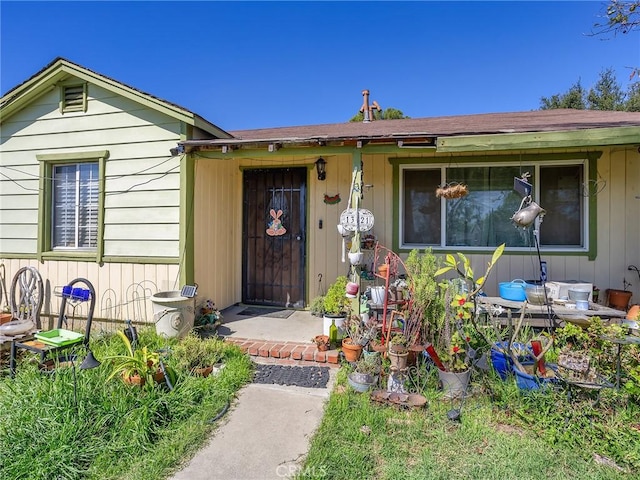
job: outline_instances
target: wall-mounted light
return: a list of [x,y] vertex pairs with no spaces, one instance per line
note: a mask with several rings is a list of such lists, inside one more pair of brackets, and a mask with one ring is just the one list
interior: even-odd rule
[[318,180],[322,181],[326,179],[326,162],[321,156],[315,163],[316,168],[317,172],[317,176]]
[[170,147],[170,152],[171,156],[176,156],[184,153],[185,151],[185,149],[183,145],[178,145],[177,147],[171,148]]

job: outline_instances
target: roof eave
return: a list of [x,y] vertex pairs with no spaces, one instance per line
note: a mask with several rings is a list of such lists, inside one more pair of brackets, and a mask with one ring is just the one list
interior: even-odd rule
[[19,111],[33,100],[53,88],[59,82],[71,76],[76,77],[84,81],[91,83],[160,112],[187,124],[201,129],[214,136],[231,137],[231,135],[223,130],[190,111],[169,103],[77,65],[64,59],[57,59],[49,65],[22,84],[11,90],[0,100],[0,106],[3,120]]

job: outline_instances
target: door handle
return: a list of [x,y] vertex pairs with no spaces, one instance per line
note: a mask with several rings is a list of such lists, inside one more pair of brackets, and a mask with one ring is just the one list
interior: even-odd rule
[[302,241],[302,237],[299,233],[296,237],[296,240],[300,241],[301,239]]

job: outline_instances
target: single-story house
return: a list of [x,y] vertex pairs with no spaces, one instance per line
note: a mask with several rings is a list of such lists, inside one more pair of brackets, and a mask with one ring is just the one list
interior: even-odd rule
[[[437,254],[465,252],[479,272],[497,245],[506,243],[506,250],[485,286],[488,294],[497,294],[499,281],[539,278],[540,259],[546,262],[548,280],[578,280],[595,284],[601,289],[629,289],[640,303],[640,277],[630,266],[640,266],[640,112],[554,110],[340,123],[226,132],[187,110],[60,58],[6,94],[0,100],[2,139],[0,147],[0,257],[10,272],[27,263],[38,267],[52,287],[79,276],[92,280],[100,297],[114,291],[113,300],[101,302],[101,315],[116,317],[110,304],[127,305],[130,286],[146,282],[161,290],[197,283],[199,298],[212,298],[220,309],[238,302],[303,308],[339,275],[349,272],[349,261],[343,261],[345,241],[336,228],[356,208],[371,211],[374,225],[369,232],[382,245],[402,255],[429,247]],[[547,211],[533,227],[520,228],[510,220],[522,203],[523,193],[515,190],[516,177],[531,185],[531,199]],[[468,185],[468,195],[454,200],[436,196],[436,188],[455,184]],[[364,268],[374,269],[373,252],[365,253]]]

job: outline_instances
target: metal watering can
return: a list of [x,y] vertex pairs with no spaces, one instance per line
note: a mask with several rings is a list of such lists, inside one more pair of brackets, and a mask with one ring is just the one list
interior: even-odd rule
[[525,228],[532,224],[538,216],[544,216],[546,210],[541,207],[536,203],[532,201],[525,207],[521,206],[525,203],[526,197],[521,204],[520,208],[510,219],[518,226]]

